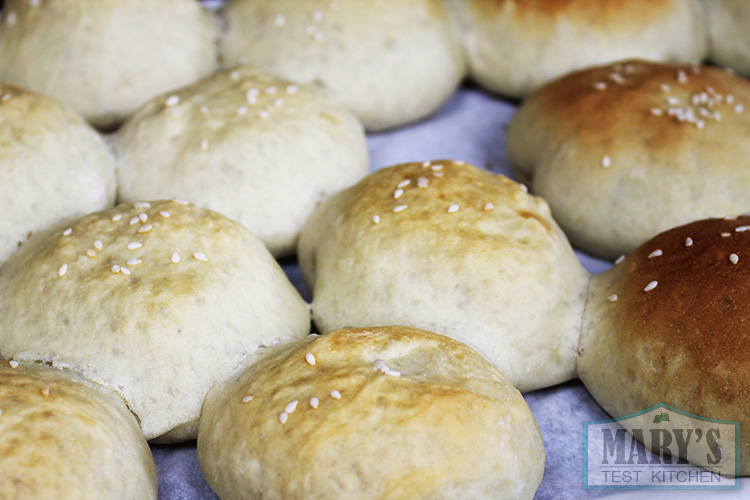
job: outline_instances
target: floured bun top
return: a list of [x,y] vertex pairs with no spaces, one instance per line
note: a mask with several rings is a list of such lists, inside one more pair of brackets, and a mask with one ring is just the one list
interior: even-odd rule
[[539,429],[523,397],[498,370],[467,346],[444,336],[413,328],[395,326],[375,328],[345,329],[295,342],[280,348],[229,383],[210,391],[199,426],[198,451],[200,466],[210,486],[225,500],[255,497],[294,499],[311,498],[343,499],[347,498],[436,499],[532,499],[544,471],[544,449]]
[[750,82],[720,69],[698,65],[669,65],[635,61],[592,68],[566,76],[548,85],[524,101],[511,122],[507,139],[509,161],[522,177],[531,178],[532,191],[546,199],[554,214],[573,244],[600,255],[613,258],[628,253],[660,231],[701,218],[741,213],[747,209],[747,193],[750,188],[750,106]]
[[573,377],[575,353],[588,274],[581,266],[567,240],[550,215],[546,202],[527,193],[522,185],[464,163],[444,160],[399,165],[379,170],[323,203],[312,215],[300,239],[299,255],[301,270],[313,297],[313,319],[323,331],[352,326],[401,324],[427,329],[455,338],[478,350],[499,368],[519,390],[526,391],[559,383]]
[[119,205],[38,235],[0,269],[0,356],[19,361],[43,361],[81,373],[85,377],[119,393],[139,419],[146,437],[173,441],[194,438],[199,410],[208,388],[243,366],[250,354],[264,346],[306,335],[309,330],[309,309],[264,246],[241,225],[217,213],[176,201],[159,201]]

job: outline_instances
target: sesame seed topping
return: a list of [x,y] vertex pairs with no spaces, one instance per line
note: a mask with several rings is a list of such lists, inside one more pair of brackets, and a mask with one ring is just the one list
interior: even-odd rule
[[66,274],[68,266],[66,265],[68,264],[64,264],[59,268],[58,272],[59,276],[63,276]]
[[688,79],[686,73],[682,70],[678,70],[677,75],[677,79],[678,83],[683,84],[688,82]]
[[419,177],[417,182],[417,186],[420,188],[427,188],[429,184],[429,180],[427,178],[423,177]]
[[319,405],[319,399],[316,397],[312,397],[309,401],[309,406],[314,409],[317,409]]
[[724,232],[720,233],[720,234],[722,238],[726,238],[731,236],[731,233]]
[[456,204],[452,204],[448,207],[447,212],[450,213],[454,213],[458,211],[460,207]]
[[288,420],[289,415],[285,412],[282,412],[279,416],[279,420],[281,424],[285,424]]
[[242,403],[247,403],[253,400],[253,396],[249,395],[245,395],[241,400]]
[[103,243],[99,240],[95,240],[93,244],[93,245],[96,249],[101,251],[103,248]]
[[277,88],[272,86],[264,89],[264,92],[268,94],[274,94],[277,92]]
[[395,207],[394,206],[393,211],[394,213],[398,213],[408,208],[408,205],[399,205]]
[[117,214],[113,216],[111,220],[116,222],[122,219],[123,215],[121,214]]
[[399,377],[401,376],[401,372],[400,371],[388,369],[389,370],[384,371],[385,374],[389,376]]
[[379,215],[374,215],[372,218],[372,222],[375,224],[379,224],[381,219]]
[[129,242],[127,245],[127,249],[130,250],[135,250],[140,248],[143,246],[142,243],[138,242]]
[[0,417],[2,414],[2,409],[0,409]]
[[174,252],[171,256],[171,261],[176,264],[180,262],[180,255],[176,252]]
[[229,75],[231,80],[235,80],[235,81],[239,79],[240,75],[238,71],[231,71]]
[[433,172],[433,176],[438,177],[443,177],[444,175],[444,173],[439,171],[437,172]]
[[145,233],[150,231],[154,228],[153,227],[151,224],[146,224],[138,229],[138,233]]
[[286,19],[284,15],[278,15],[275,19],[274,24],[275,22],[275,26],[280,27],[284,26],[286,21]]
[[373,362],[373,369],[376,370],[381,371],[385,371],[389,369],[389,368],[386,363],[382,360],[378,359]]
[[744,110],[744,106],[741,104],[736,104],[734,108],[734,112],[738,114],[742,113]]
[[283,98],[279,98],[275,100],[273,104],[274,104],[275,107],[281,107],[284,103],[284,102]]
[[341,393],[337,390],[334,390],[330,392],[330,397],[334,399],[340,400],[342,397]]
[[663,83],[660,85],[660,89],[664,92],[669,92],[671,89],[672,88],[668,85],[669,84]]
[[404,194],[404,190],[399,188],[400,189],[395,190],[393,194],[394,199],[398,199],[399,198]]
[[169,212],[165,211],[161,211],[159,212],[162,217],[167,218],[171,217],[171,214]]
[[113,274],[117,274],[120,272],[121,268],[119,265],[116,264],[111,267],[111,271]]
[[735,232],[742,232],[750,230],[750,226],[744,225],[745,226],[740,226],[736,228],[735,227]]
[[657,249],[650,253],[648,256],[649,259],[659,256],[661,256],[663,255],[663,251],[661,249]]
[[431,166],[431,161],[426,161],[422,163],[422,167],[425,168],[427,168]]
[[313,353],[308,353],[305,355],[305,359],[306,361],[309,365],[314,366],[316,365],[316,358]]
[[86,254],[88,257],[95,258],[97,257],[97,255],[94,250],[90,249],[89,248],[86,252]]
[[654,280],[647,284],[645,288],[644,289],[645,292],[648,292],[656,288],[658,284],[658,282]]
[[607,86],[608,85],[604,82],[596,82],[593,84],[593,88],[600,91],[606,90]]
[[738,263],[739,259],[738,255],[734,253],[732,253],[731,255],[730,253],[729,259],[731,263],[736,265]]
[[142,263],[142,259],[132,258],[126,261],[127,264],[132,266],[133,265],[137,265]]
[[134,216],[134,217],[130,219],[129,224],[129,225],[133,225],[138,223],[140,219],[139,218],[138,216]]
[[199,106],[199,110],[202,114],[207,115],[209,112],[210,111],[208,106],[204,105]]
[[131,272],[128,268],[124,267],[121,267],[120,272],[125,275],[130,275],[131,273]]
[[407,186],[411,183],[411,180],[407,179],[402,181],[396,186],[399,188],[403,188]]
[[19,364],[18,362],[14,360],[10,360],[8,363],[11,368],[16,368],[20,365]]
[[237,113],[239,115],[245,115],[248,111],[248,110],[247,106],[242,106],[238,108]]
[[148,215],[145,213],[140,213],[138,216],[139,220],[142,222],[146,222],[148,219]]
[[688,247],[692,246],[693,244],[694,243],[692,238],[688,237],[685,242],[685,246]]
[[135,202],[134,204],[134,208],[139,210],[142,209],[147,209],[151,207],[151,204],[148,202]]
[[675,97],[668,97],[667,99],[667,103],[671,106],[675,106],[679,104],[679,98]]
[[165,105],[169,107],[174,106],[178,104],[180,100],[179,96],[175,95],[171,95],[166,99],[165,104]]
[[183,205],[187,205],[190,203],[187,201],[182,199],[176,198],[175,198],[171,200],[175,203]]
[[206,262],[208,261],[208,257],[202,252],[198,251],[193,253],[193,258],[194,258],[199,261]]
[[607,297],[610,302],[614,302],[617,301],[618,297],[618,295],[617,294],[613,294]]
[[601,161],[601,163],[602,167],[607,168],[611,166],[611,160],[609,156],[608,155],[604,155]]
[[651,112],[652,115],[657,116],[661,116],[663,115],[663,111],[659,108],[651,108],[650,112]]
[[294,85],[290,85],[286,87],[286,92],[290,94],[296,94],[298,91],[298,87]]
[[63,236],[67,236],[71,234],[72,232],[72,228],[66,228],[68,229],[64,230],[62,234]]
[[465,165],[465,161],[461,160],[455,160],[453,163],[458,166]]
[[200,144],[200,149],[205,151],[209,149],[209,141],[206,139],[202,139],[201,143]]
[[40,394],[45,398],[50,396],[50,392],[49,387],[45,387],[40,390]]
[[8,13],[7,18],[7,24],[13,26],[11,25],[15,25],[17,20],[17,16],[15,12],[12,11]]
[[323,12],[317,9],[312,12],[312,16],[311,16],[314,21],[319,21],[323,19]]
[[270,113],[269,113],[266,111],[261,111],[259,112],[258,113],[258,117],[262,119],[267,119],[270,117]]
[[286,405],[284,412],[288,414],[289,414],[293,413],[296,409],[298,404],[298,400],[294,400]]
[[483,210],[488,211],[492,210],[494,209],[494,205],[490,202],[484,203]]
[[626,256],[625,255],[621,255],[614,261],[615,265],[617,265],[621,263],[625,260]]
[[432,171],[440,171],[444,169],[443,165],[434,165],[430,167]]

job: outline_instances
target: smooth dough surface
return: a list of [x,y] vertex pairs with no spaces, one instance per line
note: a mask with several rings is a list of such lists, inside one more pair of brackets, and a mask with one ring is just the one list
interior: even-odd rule
[[250,355],[261,347],[306,335],[309,331],[309,309],[265,247],[241,225],[217,213],[177,201],[127,203],[83,218],[67,227],[61,226],[36,237],[0,269],[0,356],[21,361],[42,361],[75,371],[121,395],[139,419],[146,438],[167,441],[194,439],[200,408],[209,388],[242,367]]
[[458,35],[451,26],[447,9],[441,0],[351,0],[341,1],[319,0],[229,0],[223,11],[228,26],[221,45],[225,65],[248,64],[269,70],[293,81],[318,84],[357,115],[368,130],[386,129],[422,118],[433,112],[456,88],[465,74],[465,61]]
[[416,328],[392,327],[339,330],[281,347],[225,386],[214,389],[208,397],[200,425],[198,451],[200,466],[211,487],[224,499],[386,499],[390,500],[451,499],[532,499],[544,470],[544,450],[540,431],[523,397],[498,370],[467,346],[446,337]]
[[750,104],[750,82],[717,68],[698,65],[669,65],[635,61],[625,62],[588,69],[562,78],[541,89],[523,103],[511,121],[507,138],[508,160],[521,178],[530,179],[531,190],[548,202],[555,217],[574,245],[604,257],[615,258],[631,251],[663,230],[701,218],[737,214],[746,211],[750,186]]
[[738,73],[746,77],[750,77],[750,32],[748,28],[750,24],[750,3],[745,0],[712,0],[703,2],[707,12],[710,40],[710,51],[709,56],[712,62],[718,65],[730,67]]
[[157,496],[156,470],[153,458],[136,420],[119,397],[69,372],[34,364],[12,367],[6,362],[0,362],[0,476],[0,497],[7,499],[61,500],[155,500]]
[[218,23],[196,0],[7,0],[4,4],[0,30],[0,79],[56,98],[81,114],[94,125],[105,128],[114,127],[149,98],[175,87],[187,84],[214,71],[217,65]]
[[460,162],[437,161],[400,165],[380,170],[328,200],[312,215],[301,236],[299,254],[301,270],[313,297],[313,319],[322,332],[349,326],[402,324],[426,329],[455,338],[476,349],[499,368],[519,390],[527,391],[559,383],[574,377],[574,362],[588,275],[578,261],[567,240],[550,215],[544,200],[528,195],[520,184]]
[[0,266],[34,233],[72,217],[78,217],[113,205],[115,200],[115,160],[101,137],[78,115],[59,103],[45,96],[0,83],[0,201],[3,207],[3,215],[0,219]]
[[230,71],[224,71],[189,86],[155,98],[140,109],[119,131],[114,141],[118,164],[119,197],[123,201],[179,197],[219,212],[240,222],[264,242],[275,256],[293,253],[304,222],[319,201],[352,184],[368,173],[369,159],[365,135],[361,125],[352,114],[313,88],[295,85],[263,71],[238,67]]

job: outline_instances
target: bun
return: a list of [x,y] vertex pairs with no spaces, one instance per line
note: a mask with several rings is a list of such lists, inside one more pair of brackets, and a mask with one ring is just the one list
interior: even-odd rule
[[214,212],[178,202],[128,203],[84,217],[66,229],[64,225],[39,236],[17,253],[0,270],[0,356],[21,361],[43,361],[81,373],[84,377],[119,393],[139,419],[145,437],[171,441],[194,439],[200,408],[209,388],[242,367],[249,355],[263,346],[304,336],[309,332],[309,309],[264,246],[242,226]]
[[169,89],[191,82],[214,71],[216,64],[215,40],[218,36],[218,24],[195,0],[46,0],[39,2],[24,0],[5,0],[0,27],[0,79],[56,98],[81,114],[94,125],[105,128],[113,128],[146,100]]
[[750,3],[745,0],[713,0],[704,3],[707,15],[710,39],[710,58],[714,63],[729,67],[746,77],[750,77],[750,34],[746,28],[750,23]]
[[0,201],[3,207],[3,215],[0,219],[0,266],[34,233],[72,217],[77,217],[113,205],[115,196],[115,162],[103,140],[81,117],[50,98],[5,84],[0,84],[0,185]]
[[368,173],[369,161],[366,139],[361,125],[352,114],[312,88],[294,85],[261,71],[238,67],[231,71],[221,72],[189,86],[158,97],[145,104],[118,132],[114,143],[118,159],[119,196],[122,201],[179,197],[219,212],[240,222],[264,242],[275,256],[293,253],[304,221],[319,201],[352,184]]
[[521,392],[553,385],[572,378],[584,296],[588,276],[553,219],[545,202],[526,193],[519,184],[460,162],[438,161],[398,165],[378,171],[323,203],[310,218],[300,238],[299,257],[302,274],[313,296],[313,320],[323,332],[348,326],[401,324],[430,330],[465,342],[497,366]]
[[297,82],[318,84],[337,100],[351,109],[360,119],[368,130],[386,129],[422,118],[433,112],[456,88],[464,76],[465,62],[458,35],[452,30],[448,13],[442,2],[437,0],[350,0],[312,3],[306,0],[229,0],[222,11],[228,23],[222,46],[224,61],[226,65],[247,64],[265,69]]
[[743,139],[750,135],[750,83],[717,68],[694,65],[667,65],[636,61],[625,61],[572,74],[551,83],[524,102],[512,119],[507,138],[509,161],[522,177],[531,178],[532,191],[546,199],[555,217],[574,245],[602,256],[613,258],[630,252],[660,231],[704,217],[739,213],[747,209],[747,193],[750,188],[750,142]]
[[523,397],[495,368],[463,344],[421,329],[394,327],[337,330],[321,337],[313,336],[280,349],[224,387],[213,389],[206,401],[198,439],[198,460],[209,484],[223,500],[257,497],[293,499],[311,498],[476,499],[532,499],[544,471],[544,449],[540,431]]
[[[746,305],[750,299],[750,229],[750,217],[702,220],[661,233],[644,244],[613,269],[593,277],[589,291],[580,344],[577,368],[580,378],[600,405],[614,417],[621,417],[663,403],[703,418],[740,422],[741,429],[750,426],[750,404],[746,393],[750,385],[750,332],[747,327],[750,317]],[[740,447],[741,475],[750,475],[750,444],[743,438]]]
[[471,78],[491,90],[514,97],[524,97],[549,81],[575,70],[628,58],[642,58],[662,61],[683,62],[699,61],[705,57],[707,50],[707,36],[700,2],[693,0],[550,0],[535,1],[514,0],[450,0],[463,31]]
[[13,368],[4,362],[0,364],[0,490],[0,497],[7,499],[66,500],[155,500],[157,496],[156,468],[149,448],[141,433],[136,420],[119,398],[71,373],[37,365],[17,365]]

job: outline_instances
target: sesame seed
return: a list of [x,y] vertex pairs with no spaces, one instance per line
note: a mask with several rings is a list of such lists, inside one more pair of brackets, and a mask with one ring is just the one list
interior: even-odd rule
[[312,397],[309,401],[309,406],[314,409],[317,409],[319,405],[319,399],[316,397]]
[[661,249],[657,249],[650,253],[648,256],[649,259],[659,256],[661,256],[663,255],[663,251]]
[[288,414],[289,414],[293,413],[296,409],[298,404],[298,400],[294,400],[286,405],[284,412]]
[[458,211],[459,210],[459,206],[456,204],[452,204],[448,207],[447,212],[450,213],[454,213]]
[[431,166],[431,162],[430,161],[426,161],[422,163],[422,167],[425,168],[427,168]]
[[294,85],[290,85],[286,87],[286,92],[290,94],[296,94],[298,91],[298,87]]
[[443,165],[434,165],[430,167],[432,171],[439,171],[443,170]]
[[67,271],[67,264],[64,264],[59,268],[58,273],[60,277],[61,275],[61,277],[65,275]]
[[420,188],[427,188],[429,184],[429,180],[427,178],[423,177],[419,177],[417,182],[417,186]]
[[240,77],[240,75],[238,71],[231,71],[229,77],[230,75],[230,79],[235,81],[239,79]]
[[129,225],[133,225],[138,223],[140,219],[139,218],[138,216],[134,216],[134,217],[130,219],[129,224]]
[[734,112],[738,114],[743,112],[744,110],[744,106],[741,104],[736,104],[734,108]]
[[2,414],[2,409],[0,409],[0,417]]
[[445,173],[437,171],[439,172],[433,172],[433,176],[438,177],[443,177]]
[[117,214],[113,216],[111,220],[116,222],[122,219],[123,215],[121,214]]
[[680,70],[677,73],[677,79],[678,83],[682,84],[687,83],[688,79],[686,74],[684,71]]
[[130,275],[131,273],[129,269],[125,267],[121,267],[120,272],[121,270],[121,273],[126,275]]
[[671,88],[668,84],[664,83],[660,85],[660,89],[664,92],[668,92],[672,89]]
[[66,228],[68,229],[64,230],[62,234],[63,236],[67,236],[71,234],[72,232],[72,228]]
[[483,210],[488,211],[492,210],[494,209],[494,205],[490,202],[484,203]]
[[146,222],[148,219],[148,215],[145,213],[141,213],[138,215],[138,219],[142,222]]
[[604,168],[607,168],[611,166],[611,160],[609,156],[608,155],[604,155],[602,159],[601,164]]
[[651,108],[650,112],[651,112],[652,115],[657,116],[661,116],[663,115],[663,111],[661,109],[657,108]]
[[625,260],[626,256],[625,255],[621,255],[614,261],[615,265],[617,265],[621,263]]
[[111,271],[113,274],[117,274],[120,272],[121,268],[119,265],[116,264],[111,267]]
[[200,145],[201,150],[205,150],[204,151],[209,149],[209,142],[207,139],[203,139],[200,144]]
[[460,166],[465,165],[465,161],[461,160],[455,160],[453,163],[456,165]]
[[130,250],[135,250],[140,248],[143,246],[142,243],[138,242],[129,242],[127,245],[127,249]]
[[274,94],[277,92],[277,88],[272,86],[273,87],[268,87],[264,89],[264,92],[268,94]]
[[95,240],[93,244],[93,245],[96,249],[101,251],[103,248],[103,243],[99,240]]
[[373,362],[373,370],[384,371],[388,370],[389,368],[386,363],[382,360],[378,359]]
[[161,211],[159,212],[162,217],[168,218],[172,215],[169,212],[165,211]]
[[596,82],[593,84],[593,88],[601,91],[606,90],[607,86],[608,85],[604,82]]
[[334,390],[330,392],[330,397],[334,399],[340,400],[342,397],[341,393],[337,390]]
[[323,12],[317,9],[312,12],[312,16],[313,21],[319,21],[323,19]]
[[275,107],[279,107],[283,106],[284,102],[283,98],[278,98],[273,103]]
[[394,199],[398,199],[399,198],[403,195],[404,191],[405,190],[398,188],[400,189],[395,190],[393,194]]
[[270,114],[266,111],[260,111],[257,116],[262,119],[268,119],[270,116]]
[[649,283],[648,284],[644,289],[645,292],[648,292],[656,288],[658,284],[658,282],[654,280]]
[[731,233],[724,232],[720,233],[720,234],[722,238],[726,238],[731,236]]
[[401,373],[400,371],[388,369],[389,370],[384,371],[385,374],[389,376],[401,377]]
[[397,186],[398,188],[402,188],[407,186],[412,182],[408,179],[401,181]]
[[372,218],[372,222],[375,224],[379,224],[381,219],[379,215],[374,215]]
[[286,19],[284,15],[278,15],[275,19],[275,21],[274,22],[277,27],[281,27],[285,25]]
[[139,210],[142,209],[147,209],[151,207],[151,204],[148,202],[135,202],[134,204],[134,208]]
[[95,258],[97,257],[97,255],[94,250],[90,249],[89,248],[86,252],[86,254],[88,257]]
[[49,387],[45,387],[40,390],[40,394],[45,398],[50,396],[50,392]]
[[8,13],[7,20],[7,24],[13,26],[11,25],[15,25],[17,20],[17,16],[15,12],[12,11]]
[[190,203],[187,201],[182,199],[176,198],[175,198],[171,200],[175,203],[183,205],[187,205]]
[[736,265],[738,263],[739,259],[738,255],[734,253],[732,253],[731,255],[730,253],[729,259],[731,263]]
[[165,104],[165,105],[169,107],[174,106],[178,104],[180,100],[179,96],[175,95],[171,95],[166,99]]
[[8,363],[11,368],[16,368],[20,365],[19,364],[18,362],[14,360],[10,360]]
[[146,224],[138,229],[138,233],[145,233],[150,231],[154,228],[153,227],[151,224]]
[[241,401],[243,402],[241,403],[247,403],[253,400],[253,396],[249,395],[247,395],[243,397]]
[[247,106],[242,106],[238,108],[237,113],[239,115],[245,115],[248,111],[248,110]]
[[208,257],[202,252],[198,251],[193,253],[193,258],[194,258],[199,261],[206,262],[208,261]]
[[207,115],[209,112],[210,111],[208,106],[204,105],[201,105],[199,109],[202,114]]
[[744,225],[745,226],[740,226],[736,228],[735,229],[736,232],[742,232],[750,230],[750,226]]
[[133,265],[137,265],[142,263],[142,260],[135,258],[131,258],[126,261],[127,264],[132,266]]
[[614,302],[617,301],[618,297],[618,295],[617,294],[613,294],[609,296],[608,299],[610,302]]
[[180,262],[180,255],[176,252],[174,252],[171,256],[171,261],[176,264]]
[[667,103],[671,106],[676,106],[678,103],[679,105],[679,99],[676,97],[670,97],[668,98],[667,99]]
[[394,213],[398,213],[408,208],[408,205],[399,205],[395,207],[394,206],[393,211]]
[[286,412],[282,412],[279,416],[279,420],[281,424],[285,424],[288,420],[288,416],[289,416]]
[[316,358],[313,353],[308,353],[305,355],[305,359],[306,361],[309,365],[314,366],[316,365]]
[[688,247],[692,246],[693,244],[694,243],[692,238],[688,237],[685,242],[685,246]]

